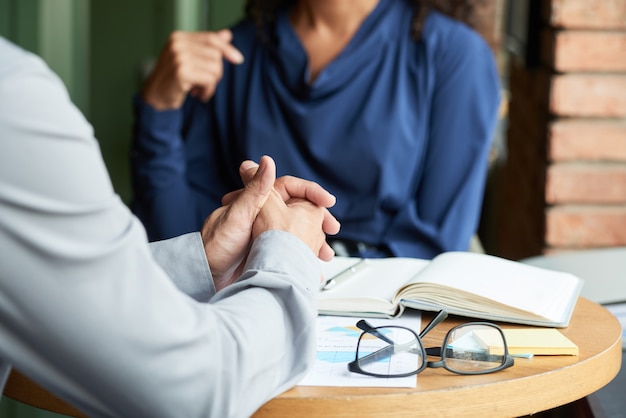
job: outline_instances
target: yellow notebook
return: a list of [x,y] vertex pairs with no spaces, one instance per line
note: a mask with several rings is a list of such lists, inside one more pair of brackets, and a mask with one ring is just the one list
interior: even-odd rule
[[[552,328],[522,328],[520,329],[503,329],[509,350],[510,355],[578,355],[578,346],[556,329]],[[494,346],[492,333],[480,333],[479,330],[476,334],[480,341],[488,347],[490,353],[495,354],[497,350]]]

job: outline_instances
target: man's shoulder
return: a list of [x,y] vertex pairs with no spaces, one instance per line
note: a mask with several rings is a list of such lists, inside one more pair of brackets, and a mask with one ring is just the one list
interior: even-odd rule
[[0,80],[11,75],[27,70],[32,71],[41,71],[50,72],[47,66],[41,58],[34,54],[25,50],[4,38],[0,36]]

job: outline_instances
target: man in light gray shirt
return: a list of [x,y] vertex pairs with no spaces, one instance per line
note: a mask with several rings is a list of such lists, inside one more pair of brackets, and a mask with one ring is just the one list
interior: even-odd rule
[[333,253],[325,242],[325,233],[337,233],[339,225],[327,210],[335,199],[316,184],[289,177],[276,180],[273,161],[265,156],[258,166],[248,160],[240,168],[245,189],[225,196],[224,205],[208,218],[201,232],[147,245],[144,228],[115,194],[90,125],[72,104],[60,80],[35,56],[0,38],[0,392],[12,366],[91,416],[174,417],[243,417],[251,415],[260,405],[297,383],[313,363],[315,352],[315,300],[321,273],[318,258],[329,260]]

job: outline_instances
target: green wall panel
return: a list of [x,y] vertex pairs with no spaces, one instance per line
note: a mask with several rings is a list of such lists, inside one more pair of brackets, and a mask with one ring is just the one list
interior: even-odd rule
[[10,38],[9,34],[11,27],[12,6],[11,1],[7,0],[0,0],[0,35],[6,38]]
[[0,0],[0,34],[15,43],[32,52],[39,52],[39,0]]
[[132,125],[132,104],[133,96],[140,88],[145,70],[152,63],[173,27],[174,13],[171,1],[157,0],[134,0],[130,2],[108,1],[96,1],[92,3],[91,12],[90,51],[90,120],[93,125],[115,188],[125,202],[129,203],[131,195],[129,161]]
[[226,26],[230,26],[242,17],[245,3],[245,0],[212,0],[209,5],[209,28],[213,30],[220,29]]

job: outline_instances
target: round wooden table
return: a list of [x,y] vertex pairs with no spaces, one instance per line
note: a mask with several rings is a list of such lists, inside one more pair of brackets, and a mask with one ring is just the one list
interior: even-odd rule
[[[536,356],[531,359],[515,358],[515,366],[496,373],[477,376],[459,376],[441,369],[427,369],[418,375],[416,388],[362,388],[297,386],[266,403],[255,413],[254,418],[307,417],[446,417],[523,416],[546,410],[578,400],[592,393],[610,382],[620,369],[622,355],[621,338],[621,325],[604,307],[580,297],[569,326],[560,330],[579,346],[579,356]],[[79,412],[47,392],[19,373],[13,372],[5,389],[5,395],[32,406],[74,416],[81,416]],[[448,329],[469,319],[451,317],[432,330],[424,340],[425,346],[440,345]],[[501,324],[502,327],[517,327],[510,324]],[[426,320],[431,316],[425,313]]]
[[[476,376],[460,376],[441,369],[427,369],[418,375],[416,388],[405,388],[295,387],[268,402],[257,411],[253,418],[306,417],[379,417],[504,417],[528,415],[570,403],[591,394],[611,381],[620,370],[622,354],[621,337],[622,330],[618,320],[603,307],[580,297],[569,326],[559,330],[579,346],[579,356],[535,356],[531,359],[515,358],[515,366],[496,373]],[[424,339],[425,346],[435,346],[440,345],[447,331],[458,323],[472,321],[466,318],[452,317],[437,326]],[[504,328],[516,328],[511,324],[499,324]],[[431,318],[430,314],[424,314],[426,320]]]

